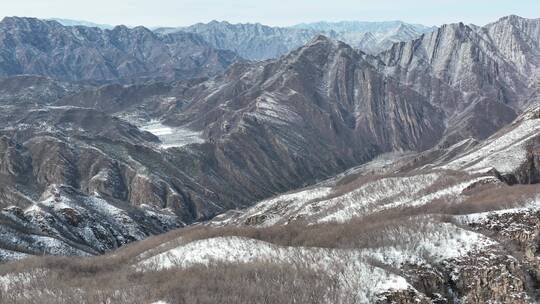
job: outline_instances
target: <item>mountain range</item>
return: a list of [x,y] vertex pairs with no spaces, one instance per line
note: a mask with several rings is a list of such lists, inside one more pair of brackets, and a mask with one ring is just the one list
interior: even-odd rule
[[65,26],[80,26],[91,27],[95,27],[103,29],[111,29],[115,27],[113,25],[103,24],[101,24],[87,21],[59,18],[51,18],[50,21],[56,21]]
[[436,28],[413,24],[408,24],[400,21],[384,22],[341,22],[331,23],[323,22],[308,24],[301,24],[289,27],[272,27],[259,24],[232,24],[228,22],[213,21],[209,23],[199,23],[188,27],[172,28],[159,28],[154,31],[161,33],[171,33],[179,31],[184,31],[199,34],[215,48],[234,50],[245,59],[258,60],[275,58],[285,54],[305,44],[318,35],[324,35],[333,39],[343,41],[356,48],[369,53],[375,54],[391,46],[393,42],[407,41],[434,30]]
[[6,17],[0,23],[0,43],[2,47],[0,69],[0,75],[5,76],[28,74],[41,75],[68,82],[87,82],[103,83],[112,81],[126,83],[160,79],[165,80],[212,76],[221,72],[231,63],[237,60],[238,56],[234,52],[214,49],[198,36],[183,32],[167,35],[158,35],[143,27],[130,28],[118,26],[110,30],[93,27],[73,26],[64,26],[55,21],[48,21],[31,18]]
[[[5,18],[0,24],[0,207],[0,260],[11,261],[39,255],[100,256],[71,261],[39,259],[10,272],[11,264],[0,268],[0,299],[18,301],[18,295],[3,295],[15,284],[26,289],[24,296],[75,299],[78,292],[98,303],[100,296],[119,303],[164,301],[174,303],[211,295],[224,285],[200,279],[210,286],[195,297],[193,287],[179,295],[168,280],[206,275],[205,265],[230,278],[277,276],[291,288],[280,292],[301,302],[384,303],[532,303],[538,295],[538,183],[540,179],[540,19],[527,19],[511,15],[482,27],[460,23],[431,28],[399,22],[375,23],[352,22],[303,24],[288,28],[214,22],[178,29],[72,27],[32,18]],[[269,280],[246,279],[254,290],[273,290]],[[209,298],[208,302],[254,302],[232,296],[228,298]],[[84,285],[84,281],[108,278],[112,286]],[[359,33],[371,36],[368,49],[358,42]],[[291,266],[297,270],[289,283]],[[39,288],[48,285],[47,297]],[[300,289],[293,282],[308,284]],[[305,294],[312,289],[323,294]],[[120,277],[132,278],[132,285]]]

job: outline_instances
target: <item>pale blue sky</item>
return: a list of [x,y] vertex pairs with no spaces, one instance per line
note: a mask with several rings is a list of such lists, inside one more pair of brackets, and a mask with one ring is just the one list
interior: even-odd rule
[[401,20],[408,22],[436,25],[460,21],[482,25],[495,20],[502,16],[513,14],[531,18],[540,18],[540,0],[270,0],[264,1],[256,0],[85,0],[4,0],[0,7],[2,16],[28,16],[44,18],[56,17],[92,21],[98,23],[155,26],[178,26],[213,20],[226,20],[232,22],[258,22],[270,25],[289,25],[304,22],[321,21],[355,20],[368,21]]

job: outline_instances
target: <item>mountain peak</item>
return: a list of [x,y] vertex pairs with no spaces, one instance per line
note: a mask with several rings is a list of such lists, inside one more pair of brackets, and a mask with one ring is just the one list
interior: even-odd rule
[[307,45],[322,44],[320,43],[329,44],[334,44],[334,40],[331,39],[325,35],[319,34],[315,36]]
[[4,24],[13,25],[34,24],[46,24],[44,23],[52,24],[56,24],[61,25],[61,24],[55,21],[47,21],[32,17],[23,17],[11,16],[7,16],[2,19],[1,23]]
[[487,26],[500,23],[516,25],[533,22],[540,22],[540,18],[526,18],[516,15],[509,15],[501,18],[496,21],[489,24]]
[[512,21],[513,20],[520,20],[527,19],[520,16],[514,14],[510,14],[512,15],[505,16],[499,19],[499,21],[508,20]]

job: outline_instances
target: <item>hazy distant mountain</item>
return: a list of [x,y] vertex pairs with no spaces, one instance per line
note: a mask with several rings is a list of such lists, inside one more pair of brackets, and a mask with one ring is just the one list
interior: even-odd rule
[[317,35],[322,34],[333,39],[344,41],[352,46],[368,53],[375,54],[388,48],[394,42],[406,41],[416,38],[422,34],[433,30],[434,28],[397,21],[389,22],[345,22],[331,23],[323,22],[297,25],[292,27],[272,27],[259,24],[232,24],[228,22],[213,21],[209,23],[199,23],[191,26],[179,28],[160,28],[155,31],[161,33],[170,33],[180,31],[194,32],[200,35],[215,48],[234,50],[244,58],[258,60],[263,59],[276,58],[306,43]]
[[400,42],[409,41],[419,37],[423,34],[434,31],[437,27],[430,27],[414,24],[410,24],[399,21],[393,21],[391,22],[348,22],[326,23],[322,22],[313,24],[297,25],[298,28],[304,27],[318,30],[327,29],[326,31],[337,32],[336,39],[344,41],[354,47],[371,54],[376,54],[391,47],[393,43]]
[[361,32],[365,33],[370,32],[376,34],[392,31],[404,25],[413,29],[418,32],[425,32],[433,30],[435,28],[419,24],[412,24],[399,21],[366,22],[364,21],[348,21],[330,22],[320,21],[322,22],[306,23],[302,23],[292,26],[292,28],[307,29],[322,31],[334,31],[340,33]]
[[215,75],[222,72],[227,66],[239,58],[233,51],[214,49],[198,35],[191,33],[179,32],[167,35],[159,35],[143,27],[128,28],[124,26],[118,26],[108,31],[95,27],[75,26],[65,26],[55,21],[48,21],[32,18],[6,17],[0,23],[0,75],[5,76],[28,74],[42,75],[65,81],[93,81],[97,82],[116,81],[127,82],[154,79],[172,80]]
[[257,60],[264,59],[275,58],[305,44],[316,35],[315,31],[309,30],[267,26],[260,24],[232,24],[225,21],[221,22],[215,21],[208,23],[199,23],[188,27],[178,28],[163,28],[155,30],[160,33],[172,33],[180,31],[190,32],[198,34],[214,47],[218,49],[226,49],[234,51],[244,58]]
[[87,21],[79,20],[68,19],[56,18],[50,18],[52,19],[47,19],[49,20],[58,22],[65,26],[78,26],[95,27],[103,29],[111,29],[115,27],[112,25],[104,24],[100,24]]

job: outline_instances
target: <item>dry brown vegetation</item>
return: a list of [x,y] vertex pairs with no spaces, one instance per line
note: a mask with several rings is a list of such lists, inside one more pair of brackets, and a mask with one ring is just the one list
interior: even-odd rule
[[[276,245],[333,248],[367,248],[396,245],[396,239],[389,239],[387,235],[408,229],[427,236],[431,232],[421,223],[427,216],[430,221],[450,221],[453,215],[487,211],[519,206],[535,198],[540,191],[540,185],[525,185],[509,186],[497,184],[486,184],[473,187],[465,192],[465,201],[456,202],[442,199],[420,207],[406,207],[390,209],[360,217],[344,223],[330,223],[311,225],[297,221],[291,224],[259,228],[249,226],[211,227],[201,225],[184,228],[128,245],[113,253],[93,258],[53,257],[32,258],[19,262],[0,265],[0,275],[23,273],[31,275],[31,284],[18,284],[0,295],[0,303],[151,303],[158,300],[164,300],[170,303],[313,303],[332,302],[336,294],[335,278],[311,269],[275,263],[228,264],[220,263],[208,266],[201,265],[184,269],[175,269],[157,272],[137,272],[133,266],[144,257],[152,255],[191,241],[224,236],[239,236],[268,242]],[[449,174],[436,182],[431,188],[438,189],[459,182],[462,176]],[[349,181],[337,187],[343,191],[374,179],[366,177]],[[44,274],[41,269],[47,270]]]
[[253,263],[249,264],[218,264],[154,272],[136,272],[133,268],[124,266],[99,265],[100,258],[92,259],[44,258],[39,262],[40,266],[49,270],[44,274],[39,272],[31,275],[31,284],[17,284],[7,292],[0,293],[0,303],[17,304],[40,303],[46,304],[97,303],[123,303],[146,304],[161,300],[172,303],[321,303],[326,299],[332,299],[336,294],[331,285],[332,279],[323,274],[300,268],[276,264]]

